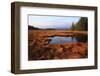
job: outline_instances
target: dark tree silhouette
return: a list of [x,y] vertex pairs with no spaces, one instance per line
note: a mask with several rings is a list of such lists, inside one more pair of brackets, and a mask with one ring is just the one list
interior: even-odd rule
[[75,25],[75,29],[81,31],[88,31],[88,19],[85,17],[81,17],[79,21],[79,23],[78,21]]

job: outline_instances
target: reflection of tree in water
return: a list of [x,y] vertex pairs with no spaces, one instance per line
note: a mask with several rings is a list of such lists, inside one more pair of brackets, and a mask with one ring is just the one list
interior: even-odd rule
[[88,36],[79,36],[75,37],[78,42],[87,42],[88,40]]
[[72,41],[74,41],[74,37],[72,35],[71,39],[72,37]]

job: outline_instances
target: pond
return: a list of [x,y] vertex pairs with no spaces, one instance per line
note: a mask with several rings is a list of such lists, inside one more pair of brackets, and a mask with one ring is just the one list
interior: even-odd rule
[[67,37],[57,36],[53,36],[55,37],[50,37],[51,40],[50,40],[49,44],[61,44],[73,42],[86,42],[87,40],[87,36],[74,37]]

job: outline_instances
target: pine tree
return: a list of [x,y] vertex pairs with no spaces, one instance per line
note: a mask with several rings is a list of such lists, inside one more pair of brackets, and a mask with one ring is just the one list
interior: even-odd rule
[[78,30],[83,31],[87,31],[88,29],[88,19],[85,17],[81,17],[79,21],[79,23],[78,21],[75,25],[75,29]]

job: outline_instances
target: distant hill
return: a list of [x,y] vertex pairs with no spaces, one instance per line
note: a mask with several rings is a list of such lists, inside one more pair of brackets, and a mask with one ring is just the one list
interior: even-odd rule
[[70,30],[68,29],[62,29],[58,28],[60,29],[52,28],[47,28],[44,30]]
[[69,30],[69,27],[68,29],[64,28],[40,28],[30,25],[28,25],[28,30]]
[[34,30],[39,30],[39,28],[29,25],[28,26],[28,30],[33,30],[36,29]]

